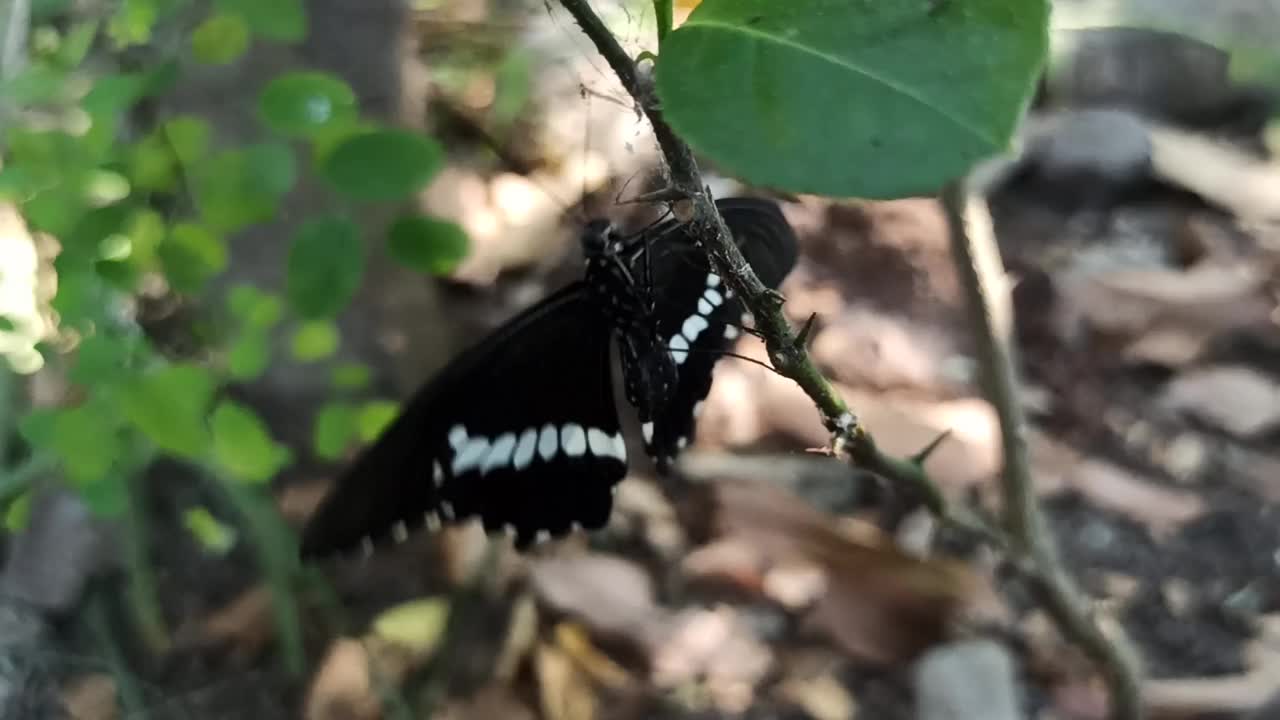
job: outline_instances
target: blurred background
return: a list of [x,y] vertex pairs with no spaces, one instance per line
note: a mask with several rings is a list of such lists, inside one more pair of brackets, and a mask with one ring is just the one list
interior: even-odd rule
[[[293,33],[294,19],[231,0],[215,7],[242,20],[212,23],[203,3],[6,1],[0,227],[0,348],[10,367],[0,379],[0,489],[8,524],[0,619],[0,718],[361,718],[1082,718],[1106,717],[1097,674],[985,547],[939,530],[872,476],[813,451],[830,441],[812,404],[791,381],[741,359],[723,360],[678,478],[660,480],[639,463],[618,490],[610,527],[519,555],[470,526],[419,535],[373,554],[297,568],[293,537],[344,465],[413,390],[468,345],[579,274],[578,229],[592,216],[638,228],[654,209],[619,202],[663,184],[650,129],[586,38],[559,5],[538,0],[308,0],[304,32],[287,45],[260,40]],[[1011,280],[1033,475],[1065,562],[1106,620],[1126,628],[1146,670],[1144,696],[1151,717],[1280,717],[1280,600],[1280,173],[1277,166],[1280,4],[1270,0],[1056,0],[1049,62],[1012,151],[976,169]],[[781,289],[795,325],[817,312],[811,353],[885,451],[906,457],[948,432],[925,468],[949,497],[994,512],[1001,459],[999,424],[977,385],[974,350],[940,205],[930,197],[877,202],[769,195],[704,168],[715,194],[776,197],[800,238],[801,260]],[[332,207],[332,193],[304,164],[285,174],[261,140],[262,87],[278,73],[320,70],[346,81],[363,116],[434,136],[443,152],[431,185],[399,206],[359,207],[355,225],[379,227],[406,210],[456,224],[465,249],[415,263],[370,244],[348,305],[330,318],[282,317],[299,229]],[[183,158],[178,129],[207,133],[210,147],[246,147],[240,191],[274,194],[271,207],[212,236],[161,224],[156,266],[103,285],[66,260],[82,240],[97,249],[96,273],[141,246],[146,224],[181,215],[185,200],[161,181],[198,187],[221,155],[158,171],[145,151],[154,127],[165,127],[172,156]],[[68,168],[87,150],[31,140],[71,128],[66,95],[97,98],[129,153],[86,174],[110,203],[65,206],[17,192],[36,166]],[[648,1],[594,3],[631,54],[654,48],[654,13]],[[159,76],[172,56],[183,57],[181,80],[115,105],[109,78]],[[96,210],[122,202],[110,176],[124,176],[132,214],[106,220]],[[735,352],[765,361],[760,341],[744,336]],[[212,397],[220,402],[207,431],[203,412]]]

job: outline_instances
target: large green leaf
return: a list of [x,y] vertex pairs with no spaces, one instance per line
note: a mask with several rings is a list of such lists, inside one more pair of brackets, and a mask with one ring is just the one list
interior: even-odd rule
[[187,459],[202,459],[211,445],[205,419],[206,410],[215,389],[214,377],[205,369],[191,364],[175,364],[139,378],[123,387],[119,395],[119,404],[124,416],[162,450]]
[[364,257],[357,227],[348,219],[336,216],[311,220],[299,228],[293,240],[287,263],[286,291],[289,302],[302,318],[319,319],[335,315],[349,302],[359,285],[363,271]]
[[424,187],[440,168],[443,160],[442,151],[434,141],[419,134],[395,129],[364,132],[345,139],[326,155],[323,166],[323,173],[338,190],[355,199],[369,201],[402,199]]
[[397,261],[413,269],[432,274],[446,274],[454,270],[469,252],[469,242],[465,231],[455,223],[422,216],[402,216],[393,223],[388,232],[388,251]]
[[290,452],[272,439],[266,425],[251,409],[230,401],[224,401],[216,408],[211,419],[215,458],[219,466],[233,477],[246,482],[259,483],[267,481],[290,461]]
[[355,94],[345,82],[330,74],[312,71],[301,71],[283,74],[273,79],[260,95],[258,106],[259,117],[274,131],[289,136],[311,136],[330,128],[347,125],[357,120],[358,108]]
[[1030,98],[1047,49],[1047,0],[930,0],[908,1],[792,0],[705,0],[663,43],[657,67],[657,89],[666,119],[685,140],[729,172],[755,183],[798,192],[883,198],[929,193],[966,172],[976,161],[1004,150]]

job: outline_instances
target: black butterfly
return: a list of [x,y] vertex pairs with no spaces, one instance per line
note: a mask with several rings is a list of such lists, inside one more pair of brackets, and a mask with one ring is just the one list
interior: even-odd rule
[[[710,390],[713,366],[738,333],[744,309],[710,266],[683,224],[670,219],[629,238],[619,238],[606,221],[590,222],[582,235],[586,276],[514,318],[455,360],[416,393],[399,416],[355,461],[307,524],[302,541],[303,557],[326,555],[390,536],[400,539],[411,529],[480,516],[487,532],[512,531],[519,549],[541,538],[562,536],[575,527],[602,529],[610,515],[613,489],[626,473],[626,450],[613,395],[610,340],[618,338],[626,398],[637,410],[648,454],[663,467],[690,439],[700,404]],[[796,242],[791,228],[774,202],[732,197],[716,202],[742,252],[765,285],[775,289],[796,262]]]

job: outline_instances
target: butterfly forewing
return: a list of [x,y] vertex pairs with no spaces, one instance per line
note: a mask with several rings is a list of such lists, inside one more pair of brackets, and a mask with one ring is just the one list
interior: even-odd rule
[[574,284],[504,325],[502,329],[451,363],[443,372],[420,390],[381,436],[356,459],[309,522],[303,536],[303,556],[323,555],[352,548],[367,538],[375,541],[421,525],[480,517],[487,530],[511,529],[522,547],[544,534],[559,537],[576,525],[593,530],[604,526],[609,516],[613,488],[626,471],[625,449],[612,393],[609,358],[610,326],[588,301],[582,284]]
[[[694,244],[685,227],[672,224],[655,227],[647,250],[654,289],[656,328],[677,362],[678,384],[663,409],[651,418],[641,418],[646,450],[662,469],[692,438],[699,407],[710,391],[713,366],[732,346],[741,329],[744,307],[710,266],[704,252]],[[774,202],[749,198],[727,198],[716,203],[745,258],[765,285],[776,289],[795,264],[797,248],[793,230]],[[640,268],[645,261],[641,252],[633,262]]]

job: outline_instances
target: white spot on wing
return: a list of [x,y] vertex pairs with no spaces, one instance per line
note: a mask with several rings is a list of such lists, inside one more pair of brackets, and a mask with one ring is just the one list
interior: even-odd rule
[[608,455],[612,447],[610,435],[601,429],[592,427],[587,429],[587,439],[589,448],[592,454],[601,457]]
[[692,409],[692,413],[693,417],[697,418],[700,414],[702,410],[703,406],[703,401],[699,401],[694,404]]
[[548,424],[541,429],[538,444],[538,452],[544,461],[550,461],[555,455],[559,445],[557,429],[554,425]]
[[726,325],[723,334],[725,339],[733,340],[740,336],[740,331],[738,327],[734,325]]
[[512,460],[513,467],[517,470],[522,470],[531,463],[535,452],[538,436],[538,431],[533,428],[529,428],[522,433],[519,439],[519,443],[514,453]]
[[448,440],[456,455],[467,441],[468,434],[466,428],[460,424],[452,427],[449,432],[448,436]]
[[430,531],[437,531],[441,526],[441,522],[439,516],[434,512],[428,512],[424,514],[425,527]]
[[481,465],[481,473],[483,474],[507,464],[516,445],[516,436],[512,433],[504,433],[494,441]]
[[366,536],[360,540],[362,556],[366,559],[372,555],[374,551],[374,545],[372,539]]
[[408,530],[404,522],[397,522],[391,526],[391,533],[393,540],[397,543],[402,543],[408,538]]
[[687,446],[688,442],[688,438],[681,435],[677,440],[676,444],[678,449],[683,450]]
[[545,529],[541,529],[536,532],[534,538],[534,544],[540,544],[551,539],[551,532]]
[[645,443],[651,443],[653,439],[654,429],[654,425],[652,421],[643,423],[642,428],[642,432]]
[[614,435],[612,440],[613,444],[613,451],[612,456],[617,459],[625,465],[627,460],[626,445],[625,440],[620,431]]
[[689,346],[688,340],[682,334],[678,334],[673,336],[669,342],[672,358],[677,365],[682,364],[687,358]]
[[571,457],[581,457],[586,451],[587,445],[586,434],[582,426],[575,423],[570,423],[563,426],[561,433],[561,445],[567,455]]
[[451,520],[455,519],[455,509],[449,501],[440,501],[440,514],[444,520]]
[[722,295],[716,290],[712,288],[708,288],[704,293],[703,297],[714,307],[717,307],[723,303],[724,299]]
[[700,297],[698,300],[697,309],[701,315],[709,315],[714,309],[708,301],[704,298]]
[[706,319],[700,315],[690,315],[684,322],[682,326],[681,332],[690,342],[694,342],[704,329],[708,328],[708,323]]
[[443,468],[438,461],[433,461],[433,465],[432,480],[434,485],[438,488],[442,486],[445,478]]
[[456,476],[478,467],[485,457],[489,446],[488,440],[482,436],[468,439],[463,447],[455,456],[451,465],[452,476]]
[[721,280],[719,276],[715,273],[709,273],[706,280],[706,284],[708,288],[712,288],[716,287],[720,284]]

